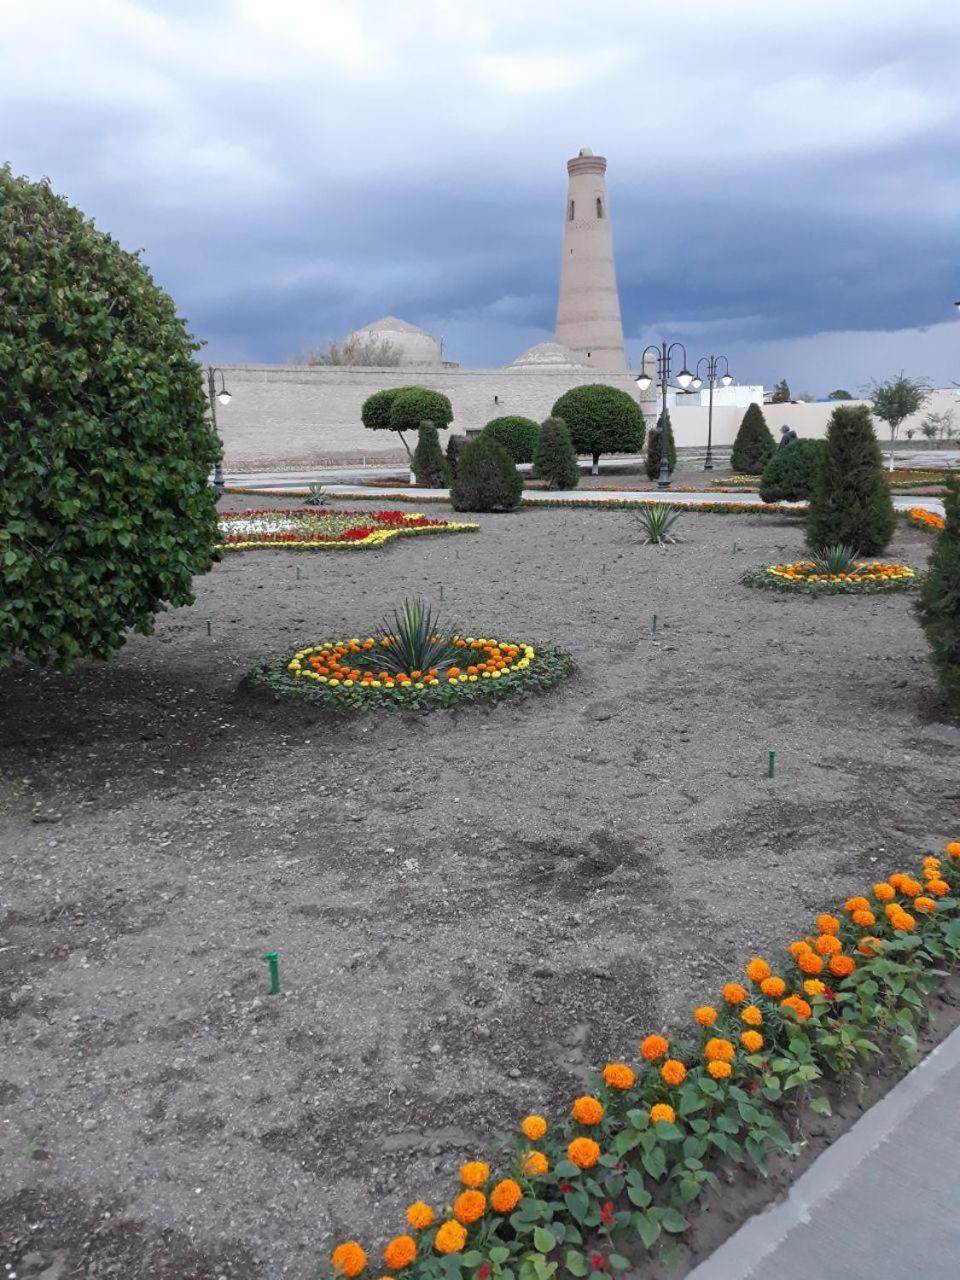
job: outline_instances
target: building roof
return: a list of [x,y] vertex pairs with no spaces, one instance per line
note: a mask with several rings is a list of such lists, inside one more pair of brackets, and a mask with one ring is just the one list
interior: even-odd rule
[[430,334],[423,328],[389,314],[354,331],[360,333],[379,331],[424,335],[434,340]]
[[404,367],[440,367],[443,359],[441,345],[435,337],[421,327],[394,316],[385,316],[350,333],[349,338],[379,339],[388,341],[399,353],[400,365]]
[[576,369],[589,367],[578,352],[555,342],[542,342],[531,347],[507,367],[512,368],[565,368]]

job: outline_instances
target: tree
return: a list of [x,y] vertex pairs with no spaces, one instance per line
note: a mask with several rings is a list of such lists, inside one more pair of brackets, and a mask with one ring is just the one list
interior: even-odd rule
[[476,512],[511,511],[518,505],[522,494],[523,482],[520,474],[506,449],[493,438],[482,433],[466,445],[460,457],[456,475],[451,488],[451,503],[455,510]]
[[788,403],[792,400],[789,387],[786,379],[781,379],[775,386],[770,402],[775,404]]
[[767,424],[761,407],[755,403],[751,403],[745,412],[734,443],[731,455],[731,466],[735,473],[749,475],[758,475],[762,473],[766,464],[776,449],[776,444]]
[[815,550],[842,544],[864,555],[876,555],[886,547],[893,533],[896,518],[889,487],[884,477],[881,451],[872,426],[870,412],[866,406],[835,408],[829,420],[825,443],[807,516],[806,535],[810,547]]
[[828,395],[828,399],[835,401],[845,401],[852,400],[854,397],[847,391],[843,389],[837,389],[832,391]]
[[785,501],[806,501],[812,496],[822,458],[826,447],[824,441],[809,439],[797,439],[785,447],[777,448],[764,467],[759,487],[760,499],[766,503]]
[[157,611],[193,603],[191,580],[218,559],[216,497],[208,477],[222,450],[208,419],[202,372],[194,357],[197,347],[168,295],[157,287],[136,253],[129,253],[43,183],[16,178],[5,165],[0,174],[0,666],[18,656],[67,668],[83,656],[105,659],[123,644],[128,629],[150,634]]
[[368,396],[361,409],[361,420],[365,428],[373,430],[390,430],[397,433],[409,457],[412,455],[404,433],[408,431],[416,431],[422,421],[431,421],[439,428],[446,428],[452,420],[452,409],[448,398],[440,393],[416,386],[383,389]]
[[505,447],[515,463],[532,463],[540,428],[537,422],[529,418],[521,416],[502,416],[489,421],[483,429],[484,433],[492,436]]
[[951,408],[942,412],[931,412],[926,415],[921,423],[921,430],[925,437],[931,440],[938,439],[942,442],[951,439],[954,433],[954,412]]
[[927,380],[907,378],[902,371],[897,377],[883,382],[874,382],[870,385],[869,394],[874,414],[889,425],[890,433],[889,470],[894,469],[894,446],[898,430],[905,419],[918,412],[929,399],[931,388]]
[[566,425],[561,418],[546,418],[540,429],[533,461],[533,473],[535,477],[544,481],[549,489],[573,489],[579,482],[580,474],[575,451]]
[[460,457],[468,442],[465,435],[451,433],[448,442],[446,452],[446,459],[451,479],[455,477]]
[[664,409],[658,418],[656,427],[649,433],[645,463],[646,473],[649,479],[655,480],[659,477],[661,466],[662,437],[665,437],[666,443],[668,471],[671,475],[676,469],[677,457],[669,411]]
[[418,442],[413,454],[411,465],[418,486],[430,488],[443,488],[449,483],[450,472],[440,445],[437,428],[432,422],[425,420],[418,427]]
[[371,333],[366,335],[352,334],[340,344],[330,338],[326,349],[314,346],[307,346],[303,352],[293,356],[290,362],[296,365],[314,366],[395,367],[401,365],[402,353],[399,347],[388,338]]
[[599,471],[598,463],[601,454],[614,452],[637,453],[642,449],[645,436],[645,424],[643,414],[638,404],[627,392],[602,384],[588,384],[570,389],[553,404],[550,417],[561,417],[566,423],[576,454],[589,454],[592,458],[592,471],[595,476]]
[[920,623],[925,632],[933,663],[948,701],[953,709],[960,712],[960,483],[954,475],[947,479],[944,528],[939,532],[928,563],[928,572],[921,586],[920,598],[916,606]]

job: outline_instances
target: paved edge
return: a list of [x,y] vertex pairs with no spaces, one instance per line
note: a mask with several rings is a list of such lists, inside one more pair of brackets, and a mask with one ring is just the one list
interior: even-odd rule
[[915,1068],[814,1161],[791,1187],[786,1198],[753,1216],[712,1254],[689,1273],[688,1280],[748,1280],[795,1228],[816,1229],[810,1225],[819,1204],[837,1191],[850,1176],[936,1090],[943,1078],[960,1064],[960,1028],[956,1029]]

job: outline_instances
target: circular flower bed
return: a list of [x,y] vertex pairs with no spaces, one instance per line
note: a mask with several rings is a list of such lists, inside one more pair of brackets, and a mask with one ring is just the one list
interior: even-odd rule
[[786,591],[797,591],[820,594],[863,594],[911,589],[915,584],[916,576],[914,570],[905,565],[878,561],[855,561],[849,571],[838,573],[822,572],[814,561],[800,561],[792,563],[761,566],[747,571],[742,578],[744,585]]
[[455,523],[397,510],[366,511],[317,508],[272,508],[219,514],[218,523],[223,547],[228,550],[279,548],[286,550],[316,549],[367,548],[379,547],[394,538],[413,534],[476,531],[479,525]]

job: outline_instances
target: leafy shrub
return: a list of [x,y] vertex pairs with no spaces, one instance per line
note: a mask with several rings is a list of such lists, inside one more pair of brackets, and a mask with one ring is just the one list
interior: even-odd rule
[[411,466],[418,486],[430,488],[442,488],[449,483],[449,470],[440,445],[436,426],[431,421],[423,421],[418,430],[418,442],[412,458]]
[[456,511],[511,511],[518,505],[522,492],[522,478],[506,449],[494,439],[481,433],[476,439],[468,443],[460,456],[456,476],[451,489],[451,502]]
[[561,419],[552,417],[545,420],[540,429],[533,460],[533,473],[535,477],[545,481],[550,489],[572,489],[578,485],[580,476],[576,455],[565,422]]
[[397,433],[409,457],[411,452],[404,433],[418,430],[422,421],[431,421],[439,428],[446,428],[452,420],[452,409],[448,398],[440,393],[416,386],[387,389],[374,393],[366,399],[361,409],[361,421],[366,428],[373,430],[389,430]]
[[451,433],[448,442],[446,452],[446,459],[451,479],[456,475],[459,459],[468,442],[465,435]]
[[532,463],[540,428],[534,420],[521,416],[504,416],[491,420],[483,429],[483,433],[490,435],[505,447],[515,463]]
[[602,384],[588,384],[571,389],[560,397],[553,406],[550,417],[562,418],[568,429],[576,454],[591,454],[594,474],[598,474],[598,462],[601,454],[614,452],[637,453],[643,448],[645,436],[645,423],[642,411],[637,403],[627,392]]
[[831,416],[806,522],[807,541],[811,548],[841,544],[857,547],[863,556],[877,555],[889,542],[895,528],[895,514],[889,488],[884,477],[880,447],[873,430],[869,409],[864,406],[836,408]]
[[731,455],[731,466],[734,472],[743,474],[758,475],[762,473],[766,464],[774,453],[776,444],[768,427],[761,407],[755,403],[751,403],[745,412],[734,443]]
[[794,501],[807,500],[811,497],[822,457],[827,449],[822,440],[799,439],[782,448],[777,448],[764,467],[759,487],[760,499],[765,502]]
[[168,295],[156,286],[137,255],[126,251],[43,184],[17,178],[4,166],[0,175],[0,666],[19,654],[34,662],[54,661],[65,668],[82,656],[106,658],[123,643],[128,627],[148,635],[158,610],[192,603],[191,578],[211,568],[218,538],[215,494],[207,480],[221,448],[209,423],[201,370],[192,357],[197,349]]
[[365,428],[373,430],[392,430],[391,413],[393,401],[403,388],[390,388],[373,393],[364,402],[361,408],[361,420]]
[[947,480],[944,527],[939,533],[931,555],[917,608],[920,622],[925,632],[933,663],[948,701],[955,710],[960,711],[960,483],[955,476]]
[[665,434],[669,474],[675,471],[677,463],[677,457],[669,411],[665,410],[659,417],[656,428],[650,431],[645,462],[646,473],[649,479],[654,480],[658,479],[660,473],[661,459],[661,438]]
[[641,531],[640,541],[661,546],[667,543],[676,541],[676,535],[672,532],[679,519],[680,513],[666,503],[660,502],[649,502],[639,507],[638,512]]

